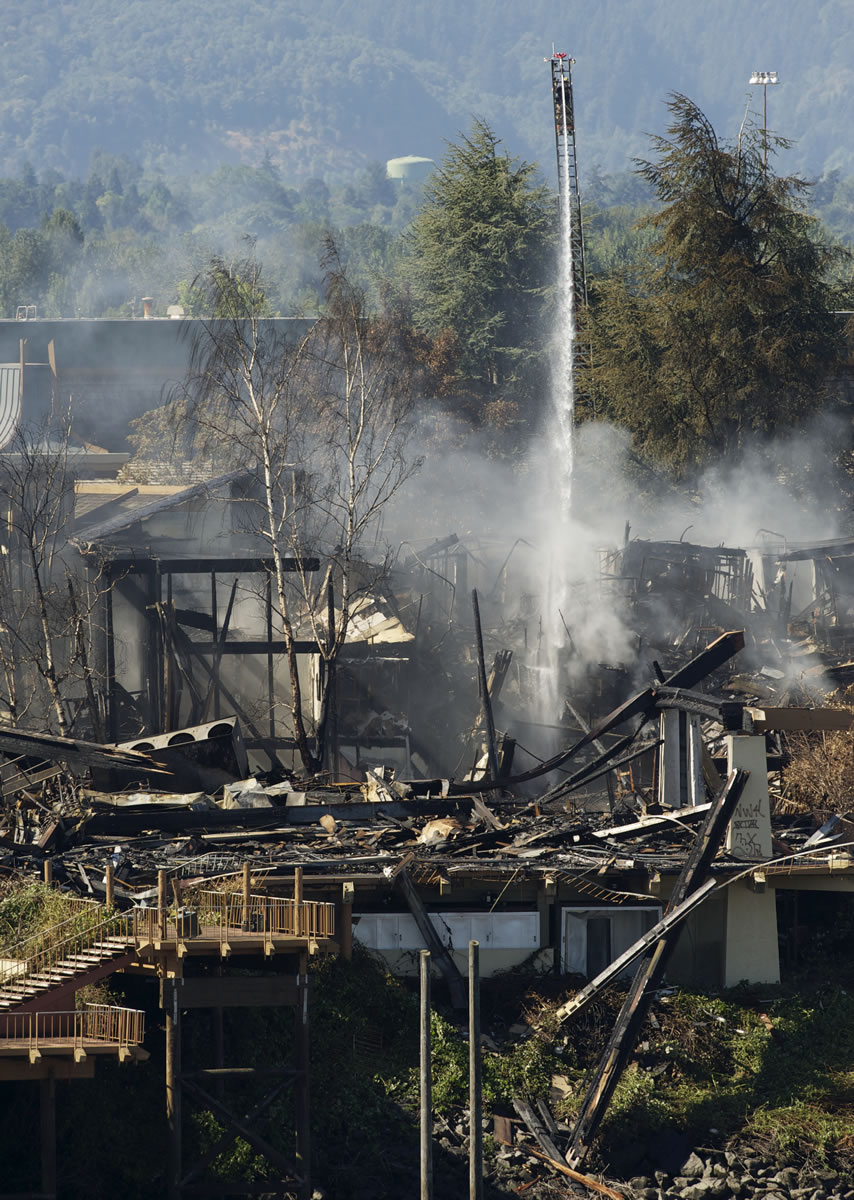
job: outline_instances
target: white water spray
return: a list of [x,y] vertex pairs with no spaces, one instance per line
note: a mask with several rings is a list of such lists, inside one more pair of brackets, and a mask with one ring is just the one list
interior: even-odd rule
[[573,253],[572,202],[570,172],[570,152],[565,87],[562,83],[561,92],[563,143],[560,218],[560,247],[555,364],[552,383],[552,399],[556,448],[556,482],[560,505],[561,525],[567,524],[571,517],[574,462],[575,381],[574,376],[575,361],[576,321],[575,270]]
[[547,452],[550,458],[548,507],[552,517],[549,538],[549,569],[543,616],[546,668],[542,700],[544,719],[556,720],[563,700],[558,669],[559,651],[570,640],[572,619],[571,588],[573,566],[578,570],[573,544],[572,527],[573,485],[575,450],[575,378],[576,308],[575,270],[573,251],[573,207],[570,170],[571,147],[564,78],[561,74],[560,89],[562,151],[560,187],[560,247],[558,264],[556,319],[552,361],[551,404],[547,432]]

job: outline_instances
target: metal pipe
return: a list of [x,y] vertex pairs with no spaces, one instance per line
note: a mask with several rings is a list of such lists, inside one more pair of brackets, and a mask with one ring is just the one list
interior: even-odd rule
[[296,937],[301,937],[303,933],[302,906],[303,904],[303,867],[297,866],[294,872],[294,932]]
[[433,1189],[432,1136],[432,1079],[431,1056],[431,979],[430,968],[431,956],[429,950],[421,950],[420,955],[420,1200],[432,1200]]
[[251,881],[251,866],[248,860],[243,862],[242,881],[243,915],[242,926],[243,932],[248,932],[250,928],[250,911],[251,895],[250,891]]
[[481,1058],[480,986],[479,963],[479,942],[473,939],[469,944],[469,1099],[469,1200],[482,1200],[483,1194],[482,1098]]
[[165,941],[167,928],[167,873],[165,869],[158,869],[158,893],[157,897],[158,909],[158,918],[160,939]]

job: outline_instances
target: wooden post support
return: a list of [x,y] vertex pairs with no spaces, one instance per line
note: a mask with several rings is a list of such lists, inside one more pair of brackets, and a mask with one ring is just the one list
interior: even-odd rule
[[345,882],[342,886],[342,898],[340,906],[338,937],[341,957],[348,962],[352,960],[353,940],[352,913],[353,909],[354,886],[352,882]]
[[420,1200],[432,1200],[433,1190],[432,1136],[432,1082],[431,1049],[431,958],[429,950],[421,950],[420,955]]
[[44,878],[44,882],[47,887],[52,886],[53,876],[52,859],[46,858],[43,865]]
[[105,901],[107,909],[112,909],[114,906],[114,867],[112,863],[108,863],[106,867],[105,876]]
[[180,1080],[181,1068],[180,1011],[178,999],[178,980],[166,978],[163,982],[163,997],[165,1013],[165,1068],[166,1112],[169,1140],[167,1191],[168,1200],[180,1200],[180,1186],[182,1171],[182,1145],[181,1084]]
[[41,1152],[41,1191],[45,1197],[55,1198],[57,1187],[56,1122],[56,1081],[52,1073],[40,1081],[40,1130]]
[[[222,1070],[225,1066],[224,1023],[222,1006],[213,1006],[211,1010],[211,1014],[213,1038],[213,1049],[214,1065],[216,1069]],[[223,1079],[217,1079],[215,1086],[215,1091],[218,1099],[222,1102],[225,1098],[225,1085]],[[212,970],[214,976],[221,979],[223,971],[221,960],[214,962]]]
[[303,902],[303,868],[297,865],[294,872],[294,912],[295,936],[299,937],[303,936],[302,906]]
[[251,886],[251,865],[248,860],[243,862],[242,885],[243,916],[242,925],[243,932],[248,932],[250,928]]
[[469,1200],[482,1200],[483,1194],[481,1062],[481,1046],[479,951],[479,941],[469,941],[469,970],[468,983],[469,1007]]
[[166,939],[167,929],[167,873],[165,869],[158,869],[158,912],[159,934],[161,942]]
[[299,1192],[300,1200],[310,1200],[312,1194],[310,1154],[310,1052],[309,1033],[308,956],[304,950],[299,956],[297,983],[296,1030],[296,1066],[298,1073],[296,1104],[296,1163],[301,1182]]

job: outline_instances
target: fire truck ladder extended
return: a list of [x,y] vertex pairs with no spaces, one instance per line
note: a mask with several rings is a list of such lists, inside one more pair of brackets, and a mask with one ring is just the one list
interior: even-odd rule
[[559,195],[562,212],[564,205],[570,204],[573,281],[577,308],[587,303],[587,293],[580,199],[578,188],[574,109],[571,74],[571,66],[575,60],[562,53],[553,53],[549,60],[551,68]]

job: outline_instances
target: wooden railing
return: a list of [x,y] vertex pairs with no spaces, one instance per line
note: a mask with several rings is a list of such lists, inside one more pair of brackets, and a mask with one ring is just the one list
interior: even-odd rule
[[[0,987],[23,983],[31,975],[49,976],[57,971],[60,964],[76,955],[89,951],[104,958],[108,957],[104,944],[109,939],[117,939],[132,947],[134,943],[134,916],[115,913],[104,918],[105,909],[95,904],[84,914],[87,919],[86,927],[74,929],[70,932],[61,929],[69,923],[69,920],[13,948],[0,970]],[[71,923],[81,921],[79,914],[69,919]],[[27,951],[34,941],[39,948]],[[100,913],[102,920],[94,920]],[[55,933],[55,937],[45,936]]]
[[293,899],[255,895],[250,896],[247,909],[242,892],[197,891],[192,897],[193,904],[177,912],[154,909],[134,909],[136,943],[172,940],[186,940],[200,933],[208,937],[215,935],[223,945],[236,935],[244,934],[312,940],[331,938],[334,934],[334,904],[327,902],[297,901]]
[[[242,891],[199,891],[192,893],[193,907],[180,910],[136,907],[129,914],[112,913],[96,903],[86,902],[79,912],[60,923],[11,948],[0,962],[0,989],[25,988],[29,977],[36,976],[61,984],[68,976],[59,970],[76,956],[88,953],[93,959],[108,960],[121,942],[129,948],[169,940],[183,941],[202,932],[209,937],[213,933],[224,947],[236,934],[261,934],[267,942],[276,937],[315,941],[334,937],[334,904],[251,894],[247,907]],[[87,968],[80,963],[80,974]]]
[[80,1010],[64,1012],[29,1012],[4,1014],[0,1015],[0,1042],[25,1044],[31,1052],[52,1044],[71,1044],[76,1049],[84,1049],[84,1043],[103,1043],[113,1045],[124,1051],[143,1043],[145,1012],[116,1006],[91,1004]]

